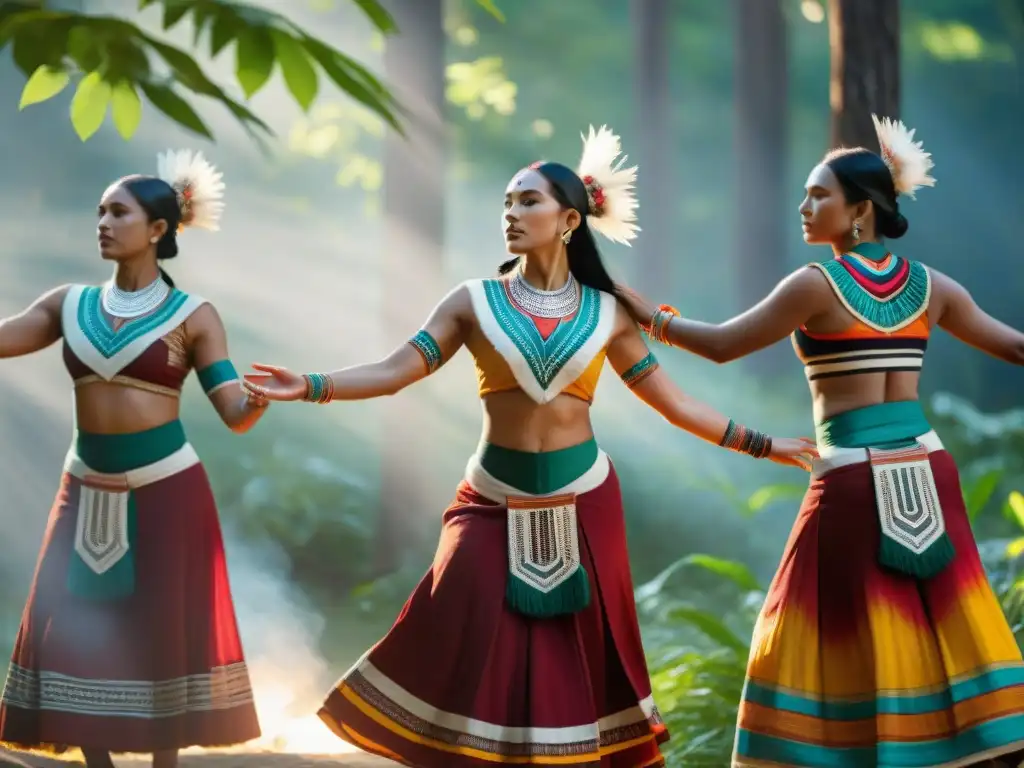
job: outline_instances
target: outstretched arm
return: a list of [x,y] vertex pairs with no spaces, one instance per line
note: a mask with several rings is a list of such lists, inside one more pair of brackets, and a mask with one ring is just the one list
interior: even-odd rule
[[930,268],[933,282],[933,295],[930,309],[936,313],[937,324],[956,338],[997,358],[1018,365],[1024,365],[1024,334],[994,318],[979,307],[969,292],[955,280]]
[[247,376],[245,385],[253,394],[275,400],[307,400],[324,403],[336,400],[360,400],[395,394],[436,371],[459,350],[464,343],[472,312],[470,296],[466,286],[459,286],[446,296],[433,311],[419,332],[385,358],[373,363],[358,365],[327,373],[315,373],[299,376],[281,368],[257,364],[252,368],[269,373],[267,377]]
[[39,298],[20,314],[0,321],[0,359],[26,355],[42,350],[56,342],[62,337],[61,313],[63,302],[69,287],[65,285],[50,291]]
[[[803,267],[782,280],[768,296],[751,309],[723,323],[715,324],[672,316],[663,330],[664,341],[718,363],[726,363],[743,357],[778,342],[828,308],[830,290],[824,277],[817,268]],[[620,293],[637,322],[647,326],[657,308],[630,288],[619,285]]]
[[204,390],[223,422],[234,432],[243,433],[252,428],[266,410],[266,401],[261,402],[249,396],[241,386],[240,379],[230,358],[225,327],[215,308],[209,304],[204,304],[193,313],[186,322],[186,334],[189,341],[192,362]]
[[623,312],[622,321],[608,349],[608,360],[627,386],[644,402],[658,412],[673,425],[707,441],[728,449],[747,453],[757,458],[770,458],[774,461],[808,468],[810,459],[817,455],[813,441],[805,439],[771,439],[762,433],[742,427],[707,404],[685,394],[674,384],[649,351],[637,327]]

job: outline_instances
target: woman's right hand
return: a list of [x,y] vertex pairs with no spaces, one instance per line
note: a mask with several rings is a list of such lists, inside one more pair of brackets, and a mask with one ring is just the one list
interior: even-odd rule
[[303,400],[308,394],[308,383],[304,377],[294,373],[283,367],[254,363],[251,368],[262,373],[256,374],[248,374],[244,376],[243,386],[253,397],[267,400],[286,401],[294,401]]
[[811,461],[819,457],[816,444],[813,439],[805,437],[800,438],[773,438],[771,451],[767,458],[776,463],[791,466],[796,466],[811,472]]
[[615,283],[617,296],[622,302],[632,318],[637,324],[646,329],[650,326],[652,317],[657,307],[640,294],[625,284]]

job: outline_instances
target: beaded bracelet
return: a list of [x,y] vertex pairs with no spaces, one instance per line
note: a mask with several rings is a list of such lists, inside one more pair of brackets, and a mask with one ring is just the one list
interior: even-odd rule
[[322,404],[330,403],[333,399],[335,388],[334,381],[329,375],[320,373],[302,374],[306,384],[306,393],[304,401]]
[[665,344],[669,343],[666,336],[668,328],[672,318],[680,316],[680,312],[675,308],[669,305],[662,304],[656,309],[652,315],[647,332],[650,338],[657,342]]
[[761,459],[770,455],[772,447],[772,438],[766,434],[737,424],[731,418],[719,445],[729,450],[748,454],[754,458]]

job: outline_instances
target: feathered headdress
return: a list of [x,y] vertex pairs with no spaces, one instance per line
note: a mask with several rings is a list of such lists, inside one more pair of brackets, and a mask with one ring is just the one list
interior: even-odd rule
[[634,190],[637,173],[637,166],[622,168],[628,158],[624,154],[620,159],[621,149],[620,139],[605,125],[596,131],[592,125],[587,136],[581,135],[584,145],[577,172],[587,189],[589,207],[588,226],[613,241],[625,244],[636,237],[639,228],[635,223],[638,204]]
[[169,184],[175,190],[181,214],[179,232],[187,227],[196,227],[217,232],[224,206],[223,197],[225,186],[220,172],[204,158],[202,153],[189,150],[169,150],[158,155],[158,176]]
[[924,151],[922,142],[914,140],[915,129],[909,129],[900,121],[871,114],[880,147],[882,159],[891,172],[897,195],[905,195],[913,199],[915,191],[923,186],[935,186],[936,180],[928,174],[934,166],[930,153]]

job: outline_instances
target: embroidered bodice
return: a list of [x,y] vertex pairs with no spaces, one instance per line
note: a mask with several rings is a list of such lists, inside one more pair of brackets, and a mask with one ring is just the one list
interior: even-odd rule
[[489,279],[467,282],[476,316],[487,343],[472,349],[481,397],[491,393],[520,389],[538,403],[548,403],[560,394],[568,394],[589,402],[593,399],[615,320],[615,298],[598,290],[581,284],[579,309],[571,317],[547,319],[532,316],[516,304],[511,295],[506,280]]
[[930,331],[927,310],[931,292],[930,274],[924,265],[896,256],[878,244],[861,244],[852,251],[827,262],[811,264],[824,274],[837,298],[855,318],[854,323],[842,332],[833,334],[814,334],[800,327],[793,334],[794,347],[809,380],[865,373],[892,371],[921,371]]
[[110,319],[104,314],[101,304],[101,288],[97,286],[72,286],[65,299],[62,310],[63,356],[65,366],[77,387],[103,381],[178,397],[191,367],[187,352],[184,322],[205,300],[174,289],[163,303],[150,314],[126,321],[115,331]]

